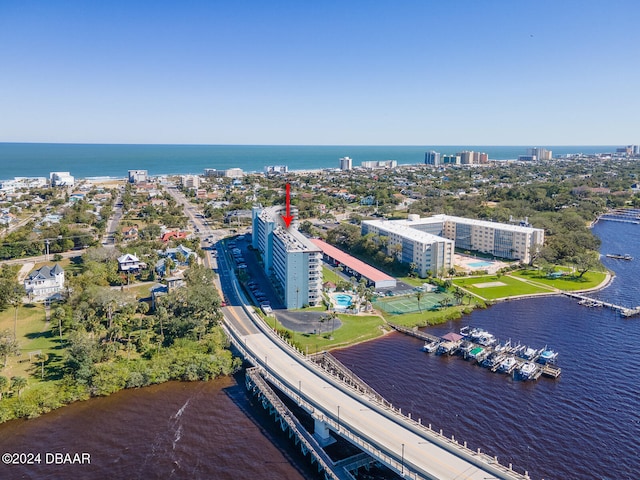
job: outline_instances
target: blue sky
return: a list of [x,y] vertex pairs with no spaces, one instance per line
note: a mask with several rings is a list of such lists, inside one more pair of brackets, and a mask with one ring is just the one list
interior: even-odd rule
[[456,145],[614,145],[640,142],[640,28],[640,1],[541,0],[377,1],[88,1],[0,0],[0,141],[106,143],[289,144]]

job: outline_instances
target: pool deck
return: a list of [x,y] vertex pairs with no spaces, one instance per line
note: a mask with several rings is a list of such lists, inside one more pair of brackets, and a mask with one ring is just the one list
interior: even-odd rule
[[[509,265],[501,261],[458,254],[454,254],[453,262],[455,266],[461,268],[467,272],[471,273],[482,270],[482,271],[486,271],[490,274],[494,274],[504,267]],[[483,262],[483,266],[473,266],[474,263],[478,263]]]

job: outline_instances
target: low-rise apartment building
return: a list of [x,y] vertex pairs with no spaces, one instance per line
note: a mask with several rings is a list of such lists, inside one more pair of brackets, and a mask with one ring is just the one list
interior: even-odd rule
[[384,220],[366,221],[362,222],[362,234],[373,233],[388,237],[387,247],[388,251],[393,251],[393,245],[402,245],[402,250],[398,252],[398,259],[404,263],[416,263],[418,275],[425,277],[427,270],[435,274],[453,267],[453,248],[484,253],[502,258],[516,260],[528,263],[544,242],[544,229],[445,215],[436,215],[431,217],[421,218],[417,215],[409,215],[407,220],[388,221]]

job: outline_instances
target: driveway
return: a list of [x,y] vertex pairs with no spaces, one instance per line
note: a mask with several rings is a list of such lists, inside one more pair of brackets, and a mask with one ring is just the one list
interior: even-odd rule
[[342,324],[338,317],[334,321],[328,320],[321,322],[321,320],[327,317],[327,312],[315,311],[307,311],[301,310],[291,311],[283,309],[274,310],[277,319],[284,327],[295,332],[312,334],[317,333],[325,334],[339,328]]

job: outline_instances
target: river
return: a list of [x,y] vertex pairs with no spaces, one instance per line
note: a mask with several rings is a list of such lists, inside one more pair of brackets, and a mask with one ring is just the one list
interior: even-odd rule
[[[481,326],[501,338],[540,347],[547,345],[558,352],[562,375],[556,380],[541,378],[536,382],[525,383],[482,369],[456,357],[440,357],[424,354],[418,340],[396,333],[333,353],[398,407],[456,438],[529,472],[533,479],[640,479],[637,442],[640,437],[640,384],[637,380],[640,363],[640,318],[625,319],[609,309],[580,307],[575,300],[559,296],[507,302],[475,312],[461,320],[428,329],[435,334],[458,330],[463,325]],[[239,478],[286,479],[313,478],[314,471],[253,400],[248,398],[240,379],[223,378],[209,383],[169,383],[78,403],[30,421],[13,421],[0,426],[0,452],[89,452],[91,465],[56,465],[10,466],[0,465],[0,478],[73,478],[179,478],[226,479]],[[593,296],[627,306],[640,305],[640,226],[601,222],[593,230],[603,240],[602,253],[630,253],[634,261],[604,259],[605,264],[618,275],[608,288]]]

